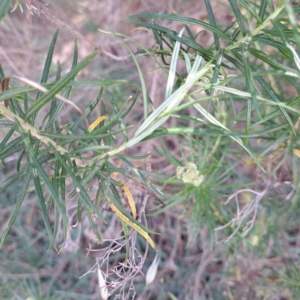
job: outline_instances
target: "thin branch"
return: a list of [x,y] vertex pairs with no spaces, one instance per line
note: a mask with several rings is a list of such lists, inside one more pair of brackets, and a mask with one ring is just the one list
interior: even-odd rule
[[[45,93],[47,93],[49,90],[37,83],[24,77],[19,76],[15,75],[13,75],[9,77],[20,81],[36,89]],[[82,110],[75,104],[70,100],[69,100],[62,96],[58,94],[56,94],[55,97],[56,98],[61,101],[73,107],[76,111],[80,113],[84,119],[85,123],[87,128],[89,128],[89,124],[87,119]]]

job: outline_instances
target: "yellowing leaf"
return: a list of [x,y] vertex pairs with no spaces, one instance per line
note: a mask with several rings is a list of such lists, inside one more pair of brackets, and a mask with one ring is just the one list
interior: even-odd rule
[[[243,158],[242,160],[247,164],[254,164],[255,162],[255,160],[253,158],[249,157],[247,158]],[[263,160],[263,157],[258,157],[257,161],[260,162],[264,161]]]
[[300,158],[300,150],[298,149],[294,149],[293,151],[296,156]]
[[88,131],[90,132],[94,130],[101,122],[107,118],[106,116],[101,116],[98,118],[89,126]]
[[[119,174],[119,172],[113,172],[111,175],[112,178],[117,179],[117,178]],[[120,168],[122,164],[122,160],[119,160],[117,167],[118,168]]]
[[132,28],[131,32],[138,30],[142,30],[146,31],[150,33],[152,33],[148,28],[142,27],[137,27],[133,29]]
[[151,247],[155,250],[156,250],[156,248],[154,242],[145,230],[144,230],[136,224],[134,223],[118,209],[116,205],[107,197],[108,203],[111,208],[123,222],[130,226],[144,237],[149,243]]
[[117,178],[119,174],[119,172],[113,172],[112,174],[111,172],[111,176],[113,179],[117,179]]
[[120,183],[123,183],[123,187],[122,188],[126,195],[128,200],[128,203],[132,212],[133,217],[136,219],[136,213],[137,215],[135,203],[133,199],[132,195],[128,187],[122,182]]
[[117,166],[119,169],[122,165],[122,160],[120,159]]

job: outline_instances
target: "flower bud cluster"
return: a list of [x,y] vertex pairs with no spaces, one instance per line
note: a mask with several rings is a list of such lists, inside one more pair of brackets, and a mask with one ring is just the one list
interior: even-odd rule
[[176,174],[177,178],[181,180],[185,183],[190,183],[197,187],[201,184],[204,178],[204,176],[199,174],[199,172],[195,164],[191,162],[190,162],[184,167],[177,167],[176,172]]

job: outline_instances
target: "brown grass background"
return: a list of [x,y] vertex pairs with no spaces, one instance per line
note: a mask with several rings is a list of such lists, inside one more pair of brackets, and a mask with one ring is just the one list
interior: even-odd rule
[[[97,28],[118,32],[134,38],[147,47],[153,47],[153,37],[145,30],[132,30],[136,27],[129,23],[127,17],[137,13],[175,13],[208,22],[204,1],[184,0],[157,1],[153,0],[51,0],[47,9],[40,1],[28,1],[40,7],[47,13],[33,14],[26,8],[25,1],[21,1],[23,14],[19,8],[8,14],[0,24],[0,62],[7,76],[14,74],[29,78],[38,82],[40,80],[47,51],[55,30],[61,27],[54,55],[52,76],[55,76],[55,67],[58,60],[62,65],[64,71],[70,70],[75,34],[77,39],[79,51],[79,61],[97,48],[103,50],[93,62],[78,75],[82,79],[110,79],[125,78],[138,83],[138,76],[133,61],[125,59],[128,53],[121,43],[114,36],[99,32]],[[178,285],[177,299],[200,299],[209,277],[212,282],[210,286],[221,286],[220,299],[257,299],[263,292],[255,287],[265,266],[282,263],[279,257],[266,260],[252,260],[243,252],[238,254],[226,278],[222,277],[221,270],[227,267],[232,258],[227,256],[220,245],[211,253],[208,241],[208,231],[200,229],[200,243],[186,250],[187,239],[186,231],[176,213],[170,211],[151,219],[148,227],[163,233],[158,242],[165,252],[163,269],[159,271],[156,285],[148,288],[147,299],[173,299],[171,298],[159,298],[161,292]],[[51,265],[34,266],[20,255],[10,257],[12,253],[17,251],[20,240],[9,239],[2,251],[2,257],[7,258],[9,266],[24,264],[24,273],[15,273],[3,263],[0,268],[0,277],[3,285],[9,279],[13,280],[12,287],[18,280],[34,278],[40,280],[42,295],[46,295],[49,289],[59,289],[78,293],[63,299],[100,299],[95,276],[89,276],[80,287],[74,283],[93,263],[96,253],[84,258],[92,232],[87,228],[82,228],[82,235],[78,235],[58,258],[52,251],[43,253],[45,238],[32,243],[34,247],[41,247],[41,255],[50,256]],[[149,58],[138,58],[145,76],[148,92],[157,107],[164,98],[166,78],[158,72],[152,72],[155,66]],[[37,226],[38,211],[35,199],[28,199],[26,203],[31,210],[23,214],[23,224],[31,233],[33,239],[40,233],[33,227]],[[215,1],[210,1],[218,24],[227,24],[234,20],[227,1]],[[83,109],[90,104],[98,92],[97,88],[86,88],[72,94],[72,99]],[[153,150],[152,164],[156,170],[172,176],[176,170],[154,151],[157,146],[152,144]],[[6,166],[0,168],[1,179],[6,178],[16,171],[8,166],[16,157],[5,160]],[[211,43],[212,36],[204,31],[196,40],[204,47]],[[183,25],[167,21],[159,21],[161,25],[179,31]],[[138,101],[137,106],[132,110],[132,115],[143,114],[142,102]],[[177,156],[176,138],[169,143],[173,156]],[[1,220],[6,219],[13,207],[8,207],[0,213]],[[148,149],[139,146],[133,154],[140,155],[146,154]],[[71,110],[67,107],[64,111],[63,120],[67,123]],[[104,237],[108,237],[116,228],[102,229]],[[56,283],[52,287],[46,279],[50,274]],[[138,50],[136,45],[125,39],[133,51]],[[189,275],[188,269],[193,267],[198,264],[196,272]],[[142,275],[136,285],[143,285]],[[0,127],[0,138],[6,133]],[[190,27],[195,34],[200,28]],[[289,293],[283,290],[282,294],[289,298]],[[230,288],[235,288],[236,294],[232,295]],[[186,149],[185,155],[189,156],[189,149]],[[124,97],[125,99],[130,95],[130,90]],[[139,196],[139,191],[135,190],[135,196]],[[153,257],[149,257],[148,266]],[[133,127],[131,135],[135,131]],[[254,170],[248,171],[253,174]]]

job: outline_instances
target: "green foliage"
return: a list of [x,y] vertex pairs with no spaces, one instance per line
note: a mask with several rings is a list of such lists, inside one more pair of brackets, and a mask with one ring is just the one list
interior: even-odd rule
[[[0,156],[2,160],[13,155],[18,156],[15,173],[0,184],[0,192],[7,191],[18,181],[22,182],[11,215],[2,233],[0,248],[3,246],[20,214],[25,197],[31,190],[35,190],[50,248],[61,251],[65,245],[71,224],[67,211],[67,198],[74,199],[76,212],[75,227],[86,216],[90,227],[99,243],[111,243],[102,257],[90,271],[96,271],[117,252],[116,245],[121,245],[129,262],[137,253],[146,252],[145,239],[153,249],[157,250],[151,237],[154,231],[147,225],[144,206],[135,219],[135,207],[128,187],[118,176],[141,183],[164,201],[152,201],[147,215],[150,219],[165,214],[167,222],[174,222],[167,212],[177,215],[176,235],[185,237],[186,245],[181,249],[185,256],[196,255],[197,243],[205,238],[210,242],[202,248],[209,254],[219,240],[225,241],[222,255],[229,267],[224,277],[234,280],[242,271],[232,257],[248,252],[255,259],[265,255],[270,241],[279,241],[290,221],[298,218],[299,178],[299,118],[300,40],[299,25],[296,21],[300,11],[300,6],[293,6],[287,1],[279,1],[277,5],[269,1],[228,0],[235,19],[231,24],[218,25],[210,1],[205,0],[209,23],[196,19],[175,14],[140,14],[129,17],[131,24],[148,29],[158,46],[147,49],[137,41],[118,33],[101,31],[118,39],[129,52],[138,72],[140,87],[123,80],[78,80],[76,75],[97,58],[97,50],[79,62],[77,44],[75,39],[71,71],[63,72],[59,63],[55,78],[48,82],[58,31],[54,35],[48,51],[40,84],[17,76],[6,77],[0,65],[1,88],[0,102],[8,101],[8,107],[0,105],[0,125],[8,128],[0,144]],[[208,282],[204,291],[185,283],[200,270],[192,263],[186,268],[176,268],[174,278],[165,277],[173,283],[159,285],[160,299],[184,295],[202,295],[209,292],[212,299],[225,299],[224,290],[228,298],[245,296],[244,292]],[[139,169],[130,161],[142,157],[125,155],[124,151],[153,140],[158,141],[161,146],[154,149],[165,160],[175,173],[167,178],[162,174]],[[166,76],[165,99],[155,108],[146,90],[146,81],[137,56],[153,59],[156,69]],[[124,300],[132,296],[134,278],[145,262],[144,257],[141,263],[132,267],[136,273],[124,271],[131,285],[119,278],[106,281],[111,293],[123,295]],[[83,111],[69,99],[74,87],[81,89],[96,85],[99,90],[98,96]],[[110,224],[113,213],[120,219],[125,242],[102,240],[99,224]],[[299,273],[293,263],[287,264],[284,272],[272,269],[284,287],[289,286],[299,295]],[[140,93],[143,99],[143,120],[129,137],[129,128],[133,125],[126,119],[134,107]],[[289,173],[292,189],[287,193],[274,193],[273,187],[282,169]],[[89,120],[99,104],[103,115],[105,111],[104,94],[109,100],[113,112],[104,119],[98,119],[89,126]],[[70,106],[80,114],[75,121],[63,124],[59,117],[66,106]],[[122,90],[133,86],[137,91],[133,99],[120,99],[113,89],[120,86]],[[159,24],[163,20],[179,23],[183,28],[179,33]],[[205,30],[212,39],[209,45],[199,44],[199,35]],[[0,20],[8,9],[10,1],[0,3]],[[124,41],[124,37],[142,49],[134,53]],[[26,87],[6,86],[9,81],[16,80],[26,83]],[[272,298],[273,291],[265,291],[262,283],[257,288],[258,293],[265,292]],[[174,139],[177,143],[174,153],[166,144]],[[283,252],[278,242],[274,247],[274,256]],[[178,246],[178,237],[173,241],[170,237],[168,247]],[[129,210],[122,200],[122,190],[127,195]],[[96,197],[92,197],[91,187],[97,185]],[[62,230],[63,241],[57,241],[58,230]],[[171,118],[174,122],[173,128],[166,123]],[[136,241],[136,232],[145,238]],[[149,298],[158,296],[149,290]],[[116,137],[124,142],[115,145]],[[183,63],[183,68],[179,69],[179,62]],[[167,260],[166,255],[162,254],[162,259]],[[249,234],[249,240],[242,238]],[[266,276],[266,282],[272,279]],[[197,33],[192,32],[197,27]]]
[[[57,30],[52,40],[46,60],[40,86],[38,86],[37,98],[35,101],[27,94],[28,90],[21,91],[12,89],[1,94],[1,101],[6,100],[8,95],[16,97],[9,100],[10,110],[4,107],[0,108],[1,113],[8,119],[12,121],[9,125],[11,129],[1,143],[1,152],[0,156],[3,160],[7,156],[21,151],[19,161],[23,160],[25,150],[27,162],[18,167],[18,172],[5,182],[1,184],[0,190],[3,191],[17,180],[23,179],[23,187],[14,210],[1,238],[0,246],[2,247],[6,237],[16,219],[26,194],[29,182],[33,179],[36,192],[38,197],[43,218],[50,242],[50,247],[55,247],[55,234],[57,230],[52,230],[48,214],[52,212],[47,208],[45,203],[51,201],[54,209],[62,218],[62,222],[65,239],[69,221],[66,214],[66,202],[58,196],[64,194],[67,177],[60,174],[67,174],[73,183],[75,193],[71,196],[79,195],[78,205],[82,205],[85,211],[96,236],[101,242],[101,238],[94,222],[94,216],[107,223],[94,203],[90,198],[84,186],[91,184],[95,178],[104,184],[108,181],[108,188],[115,189],[115,184],[110,180],[111,166],[107,162],[109,155],[104,152],[108,149],[113,149],[113,145],[99,146],[102,140],[119,132],[124,134],[126,128],[122,125],[120,129],[112,131],[112,127],[120,123],[120,116],[123,120],[130,111],[130,108],[134,105],[136,97],[129,106],[128,102],[120,109],[116,108],[115,115],[106,125],[92,131],[82,127],[83,122],[92,112],[96,107],[106,86],[123,83],[119,80],[113,81],[74,81],[76,74],[81,70],[96,56],[98,52],[91,54],[81,62],[77,64],[77,45],[75,40],[73,63],[72,69],[66,74],[50,85],[46,85],[49,73],[58,32]],[[58,117],[63,107],[59,97],[58,92],[64,89],[63,95],[68,97],[73,86],[88,86],[91,85],[101,85],[99,95],[76,122],[63,127],[58,121]],[[38,131],[35,126],[37,114],[51,101],[50,111],[42,121]],[[24,104],[25,111],[21,108],[16,100],[21,94],[25,93],[25,100],[33,104],[29,106]],[[14,131],[19,132],[21,136],[14,141],[7,143]],[[81,154],[88,151],[93,151],[94,160]],[[50,198],[47,202],[44,195],[46,191],[50,193]],[[131,218],[127,211],[123,209],[124,216]],[[51,88],[44,93],[44,89],[40,87],[47,86]],[[55,172],[50,175],[53,164],[55,164]],[[83,130],[83,134],[75,134],[79,129]],[[140,226],[138,222],[133,219],[133,224]],[[116,102],[111,93],[112,104]],[[68,100],[63,98],[64,103],[70,104]],[[63,134],[62,130],[67,130],[68,134]],[[136,169],[135,171],[138,176],[142,176]],[[15,107],[19,107],[19,111],[15,111]],[[58,226],[57,219],[54,228]],[[16,93],[9,94],[12,90]],[[22,80],[18,76],[14,78]],[[148,180],[143,177],[147,184]]]

